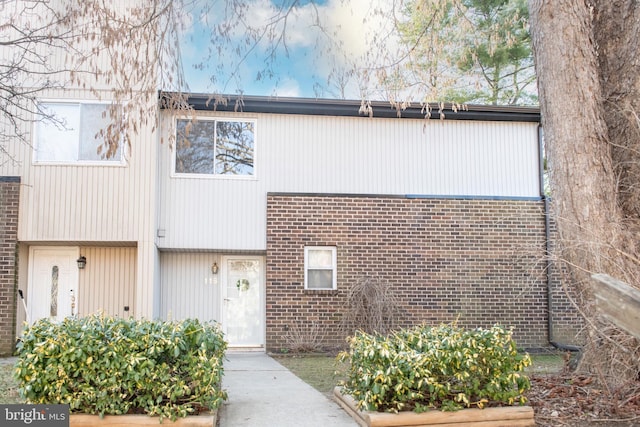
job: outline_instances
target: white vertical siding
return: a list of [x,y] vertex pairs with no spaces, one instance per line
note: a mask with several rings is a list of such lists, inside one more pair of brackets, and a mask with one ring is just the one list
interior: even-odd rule
[[[136,297],[135,293],[136,287],[136,247],[81,247],[80,251],[87,259],[86,269],[79,271],[79,288],[78,315],[83,316],[94,313],[101,312],[113,316],[125,317],[135,316]],[[125,311],[125,306],[129,306],[129,311]]]
[[[108,315],[123,317],[136,316],[135,310],[136,302],[136,255],[137,249],[133,247],[104,247],[93,246],[80,248],[80,253],[87,258],[86,269],[79,271],[77,311],[79,316],[85,316],[93,313],[102,312]],[[19,244],[18,288],[22,290],[25,296],[27,305],[29,301],[28,277],[26,273],[29,269],[29,246],[25,244]],[[18,299],[16,332],[16,336],[20,336],[26,317],[22,301]],[[128,312],[124,310],[125,305],[130,307]]]
[[[434,121],[296,116],[263,116],[258,121],[264,163],[262,176],[268,191],[319,192],[324,193],[405,194],[476,196],[535,197],[539,195],[537,181],[537,124],[497,122],[457,121]],[[278,173],[284,163],[286,173]]]
[[[135,275],[136,297],[129,308],[138,317],[152,318],[157,314],[158,305],[154,303],[154,296],[159,287],[156,265],[157,249],[155,243],[157,212],[156,199],[157,135],[149,125],[141,128],[133,137],[127,163],[123,166],[101,165],[58,165],[32,164],[30,153],[28,160],[23,164],[18,239],[27,242],[77,242],[88,246],[92,243],[97,246],[102,242],[125,242],[125,246],[132,244],[137,246]],[[69,91],[65,96],[81,98],[80,93]],[[156,99],[150,99],[149,103],[155,103]]]
[[161,288],[160,317],[167,320],[179,320],[187,318],[197,318],[202,321],[220,321],[220,288],[222,284],[219,280],[220,272],[216,275],[211,273],[211,265],[216,261],[221,268],[219,255],[210,253],[162,253],[160,257],[161,261],[161,275],[162,279]]
[[[18,289],[22,291],[25,298],[28,298],[28,277],[27,272],[29,268],[29,246],[22,244],[18,244]],[[27,319],[27,315],[22,300],[18,297],[16,303],[17,304],[16,313],[16,337],[18,337],[22,334],[23,328]],[[28,303],[25,299],[25,303],[28,304]]]
[[[116,315],[124,298],[130,301],[130,312],[139,317],[152,318],[159,310],[158,252],[155,243],[157,213],[156,198],[157,134],[152,129],[157,101],[156,94],[150,94],[147,105],[151,110],[150,124],[138,127],[140,132],[132,137],[132,148],[125,166],[34,165],[32,161],[32,117],[25,117],[20,130],[27,138],[24,143],[14,139],[1,148],[9,151],[12,162],[0,156],[0,175],[21,176],[20,217],[18,235],[19,241],[35,244],[42,242],[60,244],[68,242],[78,245],[93,246],[94,256],[108,264],[85,284],[96,292],[101,292],[111,279],[125,281],[117,286],[134,286],[126,292],[134,291],[135,297],[105,293],[99,298],[82,301],[87,310],[102,308]],[[89,73],[86,77],[86,82],[91,91],[66,86],[64,90],[51,90],[38,94],[43,99],[89,100],[97,97],[107,100],[111,99],[113,83]],[[43,45],[40,53],[47,57],[47,64],[53,69],[75,69],[68,51]],[[131,254],[131,249],[101,252],[97,248],[102,242],[136,244],[138,249]],[[141,1],[117,0],[107,4],[119,13],[130,13],[129,8]],[[98,68],[106,69],[113,66],[105,54],[91,57]],[[14,11],[21,8],[19,1],[0,8],[0,14],[6,18]],[[34,25],[36,18],[45,16],[35,9],[32,16],[19,14],[11,19],[29,19]],[[0,50],[0,60],[6,60],[15,53],[6,48]],[[63,83],[71,80],[65,73],[48,77]],[[65,8],[65,1],[51,3],[46,7]],[[26,283],[26,270],[21,261],[21,283]],[[111,261],[119,263],[122,271],[117,273],[110,266]],[[0,126],[10,126],[6,118],[1,117]],[[90,53],[92,40],[86,40],[86,51]],[[30,84],[29,76],[18,80]],[[143,100],[139,108],[145,108]],[[91,275],[89,266],[86,275]]]
[[137,278],[136,297],[136,307],[135,309],[136,317],[141,318],[154,319],[159,317],[158,308],[160,307],[156,304],[156,300],[160,287],[159,279],[157,272],[158,252],[156,246],[152,241],[146,240],[140,240],[138,244]]
[[[266,197],[264,176],[267,172],[263,170],[264,163],[259,160],[255,166],[258,174],[256,179],[194,178],[176,178],[171,176],[172,151],[166,143],[160,146],[159,183],[159,221],[158,228],[165,231],[165,237],[158,237],[157,244],[161,248],[224,250],[253,250],[260,249],[265,238]],[[258,145],[256,149],[259,159],[266,146]],[[256,140],[260,143],[260,128],[258,128]],[[169,132],[165,126],[161,132]]]
[[[0,176],[21,176],[24,164],[30,161],[29,155],[31,151],[28,142],[20,141],[18,137],[10,138],[6,139],[0,139]],[[4,134],[10,135],[13,129],[13,125],[8,119],[4,113],[0,117],[0,128]],[[29,141],[30,128],[27,123],[19,123],[15,131],[18,134],[26,135],[27,141]],[[0,56],[0,61],[4,60]]]
[[[256,121],[256,176],[254,180],[171,177],[172,152],[167,145],[161,146],[159,218],[158,228],[164,230],[165,236],[157,239],[158,246],[162,248],[233,250],[264,250],[266,246],[266,193],[271,192],[329,193],[385,195],[406,195],[500,197],[539,197],[537,123],[460,121],[450,120],[425,122],[421,120],[262,114],[245,114]],[[239,117],[243,114],[217,113],[217,115]]]
[[[21,204],[24,214],[20,223],[19,239],[28,241],[39,240],[115,241],[137,241],[144,223],[154,219],[153,209],[149,204],[149,197],[153,195],[153,178],[144,172],[145,163],[138,154],[127,166],[71,166],[30,165],[28,174],[23,177]],[[148,189],[143,195],[137,194],[136,187]],[[137,143],[143,144],[144,140],[139,139]]]

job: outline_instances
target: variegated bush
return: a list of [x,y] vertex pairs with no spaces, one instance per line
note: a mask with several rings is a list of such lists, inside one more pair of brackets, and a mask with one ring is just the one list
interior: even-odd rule
[[487,329],[466,330],[455,325],[442,325],[437,327],[422,326],[404,330],[385,336],[359,332],[349,339],[349,350],[338,355],[340,361],[348,361],[350,366],[347,379],[342,383],[344,393],[349,394],[357,401],[360,409],[391,412],[408,411],[424,412],[431,409],[452,410],[473,407],[524,404],[526,400],[524,394],[530,387],[529,378],[522,372],[531,362],[529,355],[518,352],[510,331],[498,326]]
[[216,409],[227,397],[221,386],[224,354],[226,343],[217,325],[191,320],[170,322],[124,319],[96,315],[77,319],[68,318],[57,324],[44,319],[26,328],[21,338],[16,373],[22,397],[29,403],[69,404],[71,412],[106,415],[111,414],[143,413],[174,419],[205,410]]

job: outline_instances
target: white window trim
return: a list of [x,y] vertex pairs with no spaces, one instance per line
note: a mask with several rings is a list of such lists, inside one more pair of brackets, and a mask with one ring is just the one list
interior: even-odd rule
[[[304,246],[304,289],[312,291],[318,291],[337,290],[337,248],[334,246]],[[308,255],[310,250],[328,250],[332,251],[332,280],[333,288],[308,288],[308,272],[309,268],[308,263],[309,256]],[[318,270],[315,267],[314,270]]]
[[[253,171],[253,175],[236,175],[214,174],[179,173],[175,171],[177,150],[177,140],[175,141],[173,149],[171,151],[171,178],[190,179],[223,180],[244,180],[253,181],[257,180],[258,174],[257,162],[258,154],[258,130],[256,118],[249,118],[218,116],[197,116],[195,121],[212,121],[245,122],[250,122],[254,124]],[[171,132],[175,135],[177,131],[177,124],[178,120],[193,120],[192,116],[178,116],[173,120]]]
[[[38,120],[34,120],[32,128],[32,132],[33,136],[32,141],[33,145],[32,156],[32,164],[40,166],[89,166],[112,167],[123,167],[127,165],[128,151],[127,144],[121,143],[121,156],[120,160],[89,160],[67,161],[56,161],[38,160],[36,151],[38,146]],[[55,98],[51,99],[47,98],[37,100],[38,104],[68,104],[72,105],[89,104],[93,105],[98,104],[103,104],[110,105],[112,101],[103,100]]]

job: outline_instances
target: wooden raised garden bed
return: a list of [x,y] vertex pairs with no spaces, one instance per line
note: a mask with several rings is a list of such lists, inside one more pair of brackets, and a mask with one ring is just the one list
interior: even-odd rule
[[217,411],[199,415],[194,415],[176,419],[176,421],[172,421],[168,418],[164,418],[161,424],[158,416],[138,415],[106,415],[102,418],[98,415],[74,414],[70,415],[70,427],[91,427],[95,426],[106,427],[148,426],[164,426],[187,427],[215,427],[217,419]]
[[535,427],[533,407],[525,406],[493,407],[482,409],[467,409],[451,412],[445,412],[436,410],[420,413],[410,412],[390,413],[362,411],[357,408],[357,403],[351,396],[341,394],[341,387],[335,387],[333,396],[343,409],[352,416],[359,425],[365,427],[424,427],[428,426],[445,427],[461,427],[465,426],[478,427]]

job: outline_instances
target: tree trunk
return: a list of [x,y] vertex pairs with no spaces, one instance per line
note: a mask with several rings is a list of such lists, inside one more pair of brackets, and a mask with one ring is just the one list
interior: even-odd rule
[[[619,204],[626,226],[630,227],[634,235],[638,236],[638,221],[640,217],[640,192],[637,187],[640,183],[640,65],[638,58],[640,38],[640,10],[636,0],[607,1],[599,4],[594,17],[594,39],[598,47],[599,73],[603,93],[604,105],[607,112],[605,119],[608,129],[608,136],[611,143],[612,156],[619,184],[618,193]],[[640,282],[635,276],[635,284]]]
[[[637,7],[634,0],[620,1],[625,6],[602,2],[591,4],[587,1],[554,2],[529,0],[530,22],[547,156],[550,173],[553,214],[558,225],[559,236],[557,258],[568,273],[567,282],[580,297],[577,303],[588,325],[582,369],[593,369],[601,374],[600,378],[610,384],[636,379],[640,370],[637,341],[609,325],[603,325],[593,312],[593,298],[589,290],[590,274],[605,273],[637,287],[640,268],[635,245],[640,195],[638,163],[625,161],[638,158],[638,128],[633,121],[635,104],[638,100],[638,35],[629,29],[637,30]],[[630,81],[635,85],[634,94],[625,92]],[[634,157],[628,156],[635,148]]]

